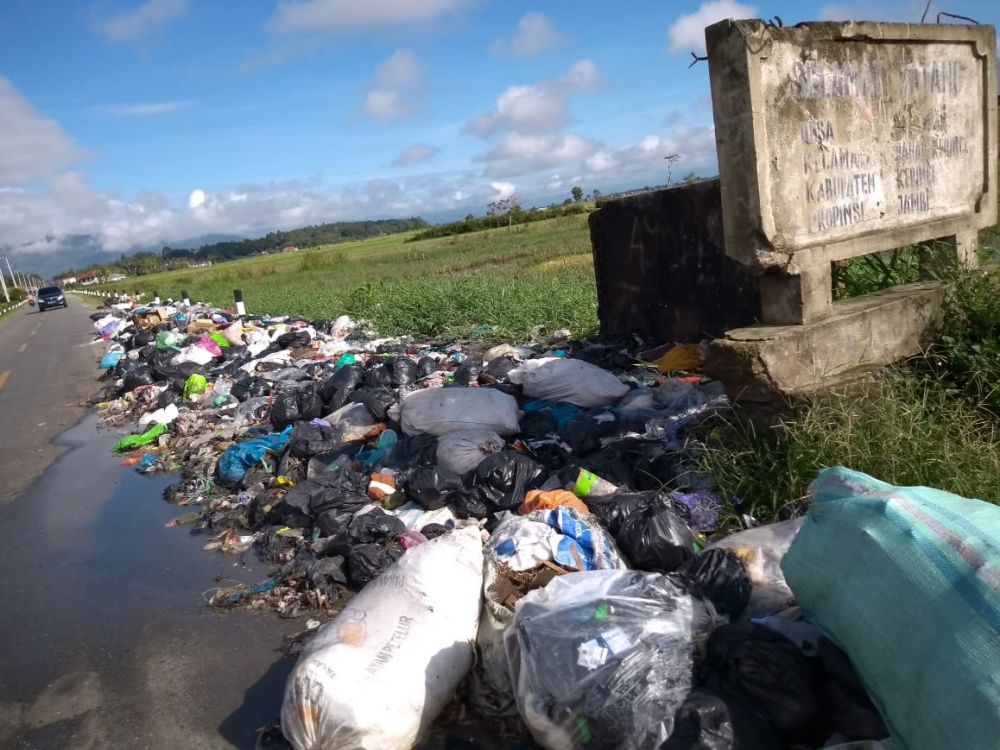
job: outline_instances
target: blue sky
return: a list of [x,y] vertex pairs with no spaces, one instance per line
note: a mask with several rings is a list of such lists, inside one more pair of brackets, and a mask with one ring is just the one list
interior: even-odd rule
[[[604,191],[665,182],[664,155],[680,153],[673,174],[716,172],[707,65],[688,67],[691,51],[703,49],[703,25],[724,17],[780,16],[786,24],[829,18],[918,21],[924,0],[860,3],[693,1],[566,2],[506,3],[477,0],[5,0],[0,6],[0,242],[19,254],[58,251],[72,235],[93,235],[97,246],[114,253],[218,233],[247,235],[338,219],[484,210],[487,201],[515,192],[527,202],[567,195],[574,184]],[[931,6],[997,24],[1000,4],[993,0],[939,0]]]

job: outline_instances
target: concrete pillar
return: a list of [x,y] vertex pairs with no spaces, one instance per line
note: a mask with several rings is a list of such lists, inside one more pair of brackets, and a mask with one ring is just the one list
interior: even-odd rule
[[956,269],[972,270],[979,266],[979,252],[978,231],[973,228],[956,233],[953,237],[943,239],[922,247],[919,253],[920,274],[923,279],[940,279],[950,277]]
[[774,271],[765,272],[759,280],[763,320],[765,324],[776,325],[799,325],[812,322],[830,314],[833,308],[832,291],[832,265],[828,262],[823,262],[804,268],[799,275],[790,275]]

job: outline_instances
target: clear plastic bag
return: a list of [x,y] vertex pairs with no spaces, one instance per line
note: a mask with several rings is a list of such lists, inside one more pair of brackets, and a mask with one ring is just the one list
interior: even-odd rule
[[804,523],[804,517],[762,526],[736,533],[710,545],[706,549],[720,548],[730,550],[744,563],[752,586],[750,600],[743,617],[750,618],[776,614],[795,603],[794,595],[786,582],[781,567],[781,561]]
[[660,746],[672,733],[675,714],[692,690],[698,649],[717,621],[713,612],[668,576],[634,571],[606,570],[557,576],[544,588],[532,591],[517,605],[514,621],[504,635],[513,689],[521,716],[538,743],[551,750],[583,748],[590,750],[643,750]]

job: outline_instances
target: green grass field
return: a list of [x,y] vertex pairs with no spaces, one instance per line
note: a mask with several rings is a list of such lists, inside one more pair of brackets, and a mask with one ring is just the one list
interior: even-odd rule
[[193,299],[231,307],[235,288],[242,289],[249,312],[273,315],[290,314],[311,318],[332,318],[344,313],[371,321],[378,331],[388,334],[410,333],[425,336],[464,336],[482,325],[492,326],[494,338],[524,337],[537,325],[547,329],[567,327],[576,335],[587,335],[597,330],[596,293],[586,214],[418,242],[405,243],[410,233],[310,249],[291,254],[256,257],[200,269],[194,268],[134,278],[100,287],[106,290],[138,291],[178,299],[186,289]]

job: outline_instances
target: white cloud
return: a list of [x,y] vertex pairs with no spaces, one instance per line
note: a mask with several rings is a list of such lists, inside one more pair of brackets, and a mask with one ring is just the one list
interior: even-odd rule
[[496,192],[491,198],[495,201],[504,200],[514,195],[516,191],[515,185],[509,182],[495,181],[490,183],[490,187]]
[[595,63],[591,60],[585,58],[576,62],[562,79],[563,85],[572,90],[594,90],[599,88],[601,81],[599,72]]
[[157,29],[181,18],[186,15],[189,9],[189,0],[148,0],[131,10],[112,16],[99,24],[97,29],[109,42],[131,42],[141,39]]
[[372,117],[385,120],[401,118],[411,114],[416,107],[421,82],[423,78],[423,69],[413,51],[400,49],[396,51],[376,67],[375,80],[366,93],[363,106],[364,112]]
[[573,65],[562,79],[530,85],[518,85],[507,88],[498,98],[494,111],[477,117],[466,125],[466,130],[486,138],[501,131],[513,131],[521,133],[545,133],[560,129],[568,123],[568,107],[570,94],[577,91],[592,90],[599,85],[599,74],[596,66],[591,60],[583,59]]
[[551,169],[568,163],[582,161],[596,150],[596,144],[590,140],[571,134],[553,134],[545,135],[510,133],[502,141],[486,152],[475,157],[479,161],[484,162],[486,175],[490,177],[505,178],[530,174],[543,170]]
[[[207,197],[203,189],[194,189],[189,196],[187,204],[190,209],[196,209],[204,205]],[[246,197],[244,193],[243,197],[244,201]]]
[[376,67],[376,80],[379,84],[389,86],[404,86],[414,83],[422,77],[422,68],[415,54],[411,50],[401,49],[396,51]]
[[695,12],[681,16],[671,25],[667,32],[669,52],[673,54],[686,54],[691,51],[701,54],[706,52],[704,31],[705,27],[719,21],[731,18],[741,19],[756,18],[758,13],[757,7],[730,0],[710,0],[702,3]]
[[394,119],[406,116],[409,112],[407,108],[403,103],[399,92],[390,89],[380,88],[375,88],[368,91],[365,97],[363,108],[367,115],[379,119]]
[[430,145],[424,144],[413,144],[402,151],[392,162],[392,166],[404,166],[426,162],[439,153],[439,149]]
[[491,48],[492,53],[498,56],[520,58],[529,58],[534,57],[556,46],[565,40],[565,36],[557,30],[551,20],[545,14],[534,12],[528,12],[520,20],[513,35],[509,37],[501,37],[495,40]]
[[164,101],[162,102],[154,102],[108,105],[94,108],[95,112],[118,117],[146,117],[172,113],[189,107],[194,103],[190,101]]
[[326,32],[346,32],[373,27],[424,22],[431,21],[461,9],[470,4],[470,0],[295,0],[281,3],[268,23],[268,28],[275,33]]
[[648,135],[635,144],[616,149],[601,149],[596,151],[584,161],[585,180],[614,179],[620,183],[635,179],[653,179],[659,182],[665,182],[667,177],[667,164],[664,158],[677,153],[680,157],[671,167],[671,175],[676,179],[685,172],[716,167],[716,146],[713,128],[706,126],[680,126],[665,136],[654,134]]
[[83,154],[78,149],[73,140],[57,122],[44,116],[5,78],[0,75],[0,186],[24,184],[47,177],[65,168],[82,158]]

